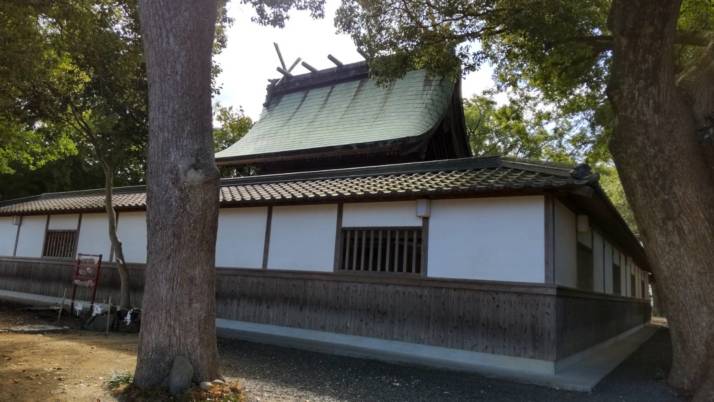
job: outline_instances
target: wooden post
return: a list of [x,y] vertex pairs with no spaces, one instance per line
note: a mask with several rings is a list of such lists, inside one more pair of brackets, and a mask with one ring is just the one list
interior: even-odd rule
[[106,321],[106,329],[105,336],[108,336],[109,332],[110,321],[111,315],[111,296],[109,296],[107,307],[108,307]]
[[59,306],[57,318],[56,322],[59,323],[61,319],[61,317],[64,307],[64,303],[66,296],[67,288],[63,288],[63,295]]

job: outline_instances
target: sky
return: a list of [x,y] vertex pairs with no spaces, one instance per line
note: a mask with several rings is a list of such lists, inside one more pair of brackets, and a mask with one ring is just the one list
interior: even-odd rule
[[[237,1],[233,1],[228,4],[228,15],[235,20],[227,32],[227,47],[216,58],[223,70],[217,81],[222,86],[221,93],[213,99],[224,106],[242,107],[247,115],[257,121],[262,109],[268,79],[282,76],[275,69],[280,65],[272,42],[277,42],[288,67],[298,57],[319,70],[335,66],[326,57],[331,54],[344,63],[358,62],[363,58],[356,52],[356,48],[349,35],[337,34],[333,22],[335,12],[339,4],[339,0],[326,0],[325,19],[313,20],[307,12],[291,12],[290,19],[283,29],[262,26],[250,20],[254,13],[252,8]],[[462,81],[462,93],[464,97],[469,97],[493,86],[492,71],[488,66],[478,71],[470,74]],[[308,72],[303,66],[297,66],[293,72],[298,74]]]

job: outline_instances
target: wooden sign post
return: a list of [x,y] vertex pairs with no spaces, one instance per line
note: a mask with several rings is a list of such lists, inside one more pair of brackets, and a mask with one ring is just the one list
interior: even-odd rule
[[70,312],[72,314],[76,293],[77,287],[81,287],[90,288],[92,293],[90,311],[92,310],[96,295],[101,267],[102,255],[84,254],[78,254],[76,259],[75,270],[73,277],[73,286],[71,299]]

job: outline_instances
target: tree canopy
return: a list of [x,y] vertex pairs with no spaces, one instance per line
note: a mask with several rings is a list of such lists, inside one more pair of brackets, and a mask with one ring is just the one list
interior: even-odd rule
[[213,131],[214,147],[215,152],[221,151],[232,145],[245,135],[249,131],[253,124],[252,119],[245,114],[242,108],[236,110],[231,106],[224,107],[217,103],[214,107],[214,120],[218,123],[218,127],[215,127]]
[[[0,199],[29,195],[47,191],[60,191],[103,186],[102,165],[108,164],[118,185],[143,183],[144,178],[147,131],[147,84],[136,0],[73,0],[61,2],[28,2],[12,0],[0,4],[0,32],[4,39],[0,45],[0,70],[4,78],[0,85],[0,182]],[[225,11],[225,2],[220,2],[214,49],[215,54],[226,46],[225,27],[231,23]],[[215,94],[220,89],[215,79],[220,72],[220,66],[214,62],[212,72],[212,86]],[[62,180],[38,180],[39,177],[54,177],[62,171]]]

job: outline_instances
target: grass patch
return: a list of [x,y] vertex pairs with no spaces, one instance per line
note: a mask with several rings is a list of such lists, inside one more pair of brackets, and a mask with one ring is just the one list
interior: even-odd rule
[[173,396],[165,388],[147,389],[141,389],[133,384],[133,374],[129,372],[113,373],[106,384],[112,395],[120,401],[145,402],[197,402],[204,401],[227,402],[245,402],[245,394],[241,386],[236,382],[227,382],[223,384],[214,384],[207,390],[203,390],[196,386],[188,390],[184,394],[177,396]]
[[133,381],[133,373],[126,371],[124,372],[114,372],[106,384],[109,390],[113,391],[123,386],[130,385]]

